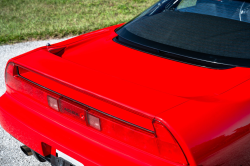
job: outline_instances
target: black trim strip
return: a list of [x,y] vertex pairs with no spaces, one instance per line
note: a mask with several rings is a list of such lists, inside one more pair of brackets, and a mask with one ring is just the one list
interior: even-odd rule
[[139,44],[136,43],[126,39],[120,36],[118,36],[113,39],[115,42],[131,48],[134,49],[147,53],[158,56],[163,58],[170,59],[175,61],[193,65],[201,67],[209,68],[214,69],[221,69],[219,70],[234,68],[235,66],[218,63],[214,63],[210,61],[207,61],[194,58],[171,53],[163,51],[157,49],[152,47],[152,48]]
[[[52,90],[38,84],[20,75],[19,71],[19,67],[17,65],[17,71],[18,77],[19,77],[33,84],[50,92],[58,95],[61,97],[65,98],[81,105],[89,108],[98,112],[107,116],[115,119],[122,122],[132,126],[148,132],[155,135],[155,131],[148,130],[148,129],[141,127],[131,123],[118,118],[101,111],[85,104],[79,102],[73,99],[56,92]],[[152,124],[153,126],[153,123]]]

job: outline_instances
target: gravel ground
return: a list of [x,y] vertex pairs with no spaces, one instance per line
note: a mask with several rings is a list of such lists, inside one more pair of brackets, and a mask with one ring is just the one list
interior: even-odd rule
[[[13,138],[8,133],[4,131],[2,127],[0,125],[0,166],[48,166],[51,164],[47,163],[41,163],[36,160],[32,155],[32,157],[28,157],[23,154],[20,149],[21,143]],[[59,39],[61,40],[57,40],[39,41],[22,43],[11,45],[6,45],[0,46],[0,96],[5,93],[6,87],[5,89],[4,76],[4,71],[7,61],[11,58],[31,50],[41,46],[47,45],[45,44],[50,43],[56,43],[66,39]]]

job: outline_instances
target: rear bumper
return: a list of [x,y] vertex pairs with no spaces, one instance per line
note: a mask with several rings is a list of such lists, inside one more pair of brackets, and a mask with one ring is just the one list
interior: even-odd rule
[[[141,165],[163,165],[168,166],[179,165],[160,158],[108,137],[91,128],[86,127],[62,116],[56,112],[18,93],[9,94],[5,93],[0,99],[0,123],[3,128],[14,137],[38,153],[44,156],[55,153],[55,148],[74,158],[82,163],[86,166],[105,165],[118,165],[122,166]],[[44,145],[48,145],[53,148],[50,152]]]

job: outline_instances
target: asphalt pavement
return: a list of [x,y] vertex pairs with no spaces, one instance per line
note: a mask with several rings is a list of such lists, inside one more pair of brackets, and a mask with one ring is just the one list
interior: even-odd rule
[[[5,132],[1,126],[0,127],[0,166],[50,166],[50,164],[46,162],[47,163],[41,163],[36,160],[33,156],[27,157],[20,149],[21,143],[12,137],[6,132]],[[5,88],[4,74],[5,68],[7,61],[11,58],[19,55],[36,48],[42,46],[46,45],[47,43],[51,43],[51,44],[59,42],[66,39],[58,39],[60,40],[55,40],[39,41],[20,43],[12,45],[6,45],[0,46],[0,96],[5,93],[6,87]]]

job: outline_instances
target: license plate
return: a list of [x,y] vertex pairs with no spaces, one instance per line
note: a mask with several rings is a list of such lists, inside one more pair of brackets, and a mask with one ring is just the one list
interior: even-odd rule
[[58,156],[59,157],[60,157],[67,161],[71,163],[75,166],[85,166],[83,164],[73,158],[58,150],[56,150],[56,152]]

